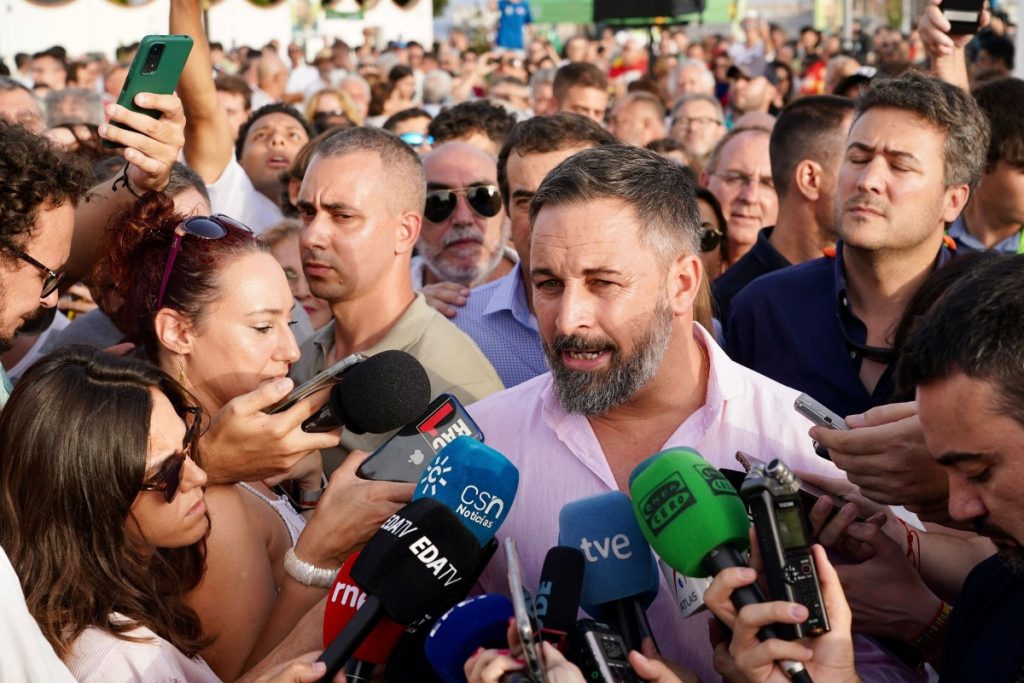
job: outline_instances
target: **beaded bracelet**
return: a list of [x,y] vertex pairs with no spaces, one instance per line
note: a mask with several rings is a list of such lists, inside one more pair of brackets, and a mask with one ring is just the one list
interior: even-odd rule
[[920,651],[927,647],[944,628],[949,620],[952,611],[952,607],[949,603],[942,601],[936,613],[923,632],[919,635],[911,642],[911,646]]

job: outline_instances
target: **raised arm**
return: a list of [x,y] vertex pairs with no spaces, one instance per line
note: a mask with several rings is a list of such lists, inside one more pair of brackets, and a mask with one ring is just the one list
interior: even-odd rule
[[212,75],[213,67],[210,57],[209,48],[202,25],[200,8],[198,0],[170,0],[170,30],[171,34],[183,34],[191,36],[195,43],[179,82],[178,91],[183,104],[186,118],[184,151],[186,163],[201,176],[206,183],[213,183],[219,178],[232,158],[233,147],[229,125],[226,114],[219,105]]

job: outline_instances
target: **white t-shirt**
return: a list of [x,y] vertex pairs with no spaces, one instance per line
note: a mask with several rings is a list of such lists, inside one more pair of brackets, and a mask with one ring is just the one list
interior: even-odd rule
[[0,547],[0,654],[0,683],[22,683],[28,681],[43,681],[61,683],[73,683],[74,679],[43,636],[37,623],[28,611],[19,580],[5,552]]
[[258,235],[281,221],[284,216],[278,206],[255,188],[251,180],[233,156],[219,178],[207,187],[213,212],[224,214],[243,223]]
[[[145,681],[149,683],[220,683],[220,679],[201,658],[190,659],[168,642],[146,627],[139,627],[128,631],[125,635],[148,639],[142,642],[127,641],[96,627],[89,627],[74,641],[72,653],[67,662],[70,671],[80,683],[115,683],[133,681]],[[115,619],[124,617],[115,613]]]

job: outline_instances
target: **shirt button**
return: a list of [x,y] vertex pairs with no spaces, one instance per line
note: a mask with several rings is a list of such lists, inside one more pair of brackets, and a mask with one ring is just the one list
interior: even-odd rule
[[844,296],[841,300],[841,302],[844,307],[848,307],[848,301],[847,297]]
[[857,355],[856,351],[850,351],[850,355],[851,359],[856,359]]

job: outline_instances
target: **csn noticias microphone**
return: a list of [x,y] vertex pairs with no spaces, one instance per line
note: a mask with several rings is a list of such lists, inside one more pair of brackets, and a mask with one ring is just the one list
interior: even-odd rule
[[[736,490],[721,473],[691,448],[675,448],[658,453],[639,465],[629,479],[632,504],[641,530],[651,546],[668,565],[685,576],[694,577],[712,576],[729,567],[748,566],[742,553],[749,548],[747,511]],[[737,608],[766,601],[756,583],[738,589],[732,593],[732,601]],[[783,661],[779,663],[792,680],[810,683],[810,676],[800,662]],[[760,639],[778,638],[776,629],[766,625],[758,634]]]
[[639,527],[628,496],[621,492],[615,491],[584,498],[564,505],[559,515],[559,544],[573,546],[581,550],[586,561],[581,601],[584,610],[596,619],[606,622],[619,631],[629,648],[640,651],[643,638],[653,637],[645,611],[658,595],[659,573],[657,563]]
[[379,434],[399,428],[418,417],[426,408],[430,401],[430,383],[425,369],[411,354],[397,350],[387,350],[370,357],[347,370],[339,383],[332,386],[328,402],[317,412],[302,423],[302,430],[308,432],[326,432],[343,425],[347,431],[356,434],[370,433]]
[[556,546],[547,551],[540,575],[540,584],[534,600],[534,610],[538,625],[540,639],[550,642],[564,652],[566,638],[576,624],[584,578],[585,560],[583,555],[576,547]]
[[461,600],[466,590],[476,579],[484,551],[477,539],[447,507],[433,499],[420,499],[410,503],[391,516],[369,540],[351,567],[350,576],[367,594],[362,604],[319,658],[327,665],[327,673],[321,680],[330,681],[385,615],[403,626],[415,624],[443,612]]
[[518,488],[519,470],[498,451],[468,436],[460,436],[444,447],[432,460],[418,482],[412,499],[433,498],[448,507],[476,537],[482,545],[490,540],[508,515]]
[[508,648],[507,633],[508,623],[514,613],[511,601],[506,596],[498,594],[486,594],[467,599],[450,610],[437,621],[427,637],[424,650],[429,663],[445,683],[466,683],[464,664],[478,648]]

